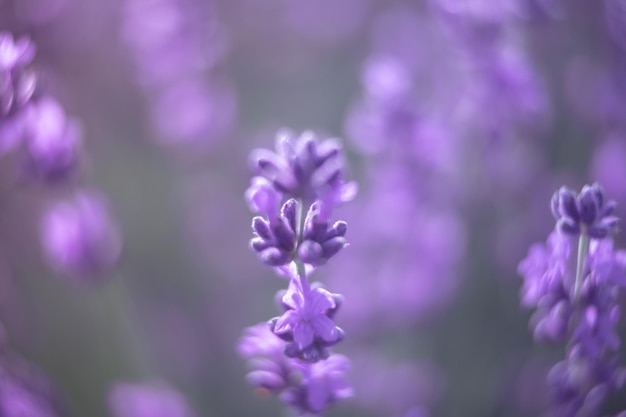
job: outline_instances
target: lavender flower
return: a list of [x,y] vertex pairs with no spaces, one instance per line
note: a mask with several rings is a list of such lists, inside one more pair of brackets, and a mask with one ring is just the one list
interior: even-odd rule
[[24,154],[24,168],[28,175],[46,182],[53,182],[66,179],[74,173],[80,159],[80,129],[76,121],[68,119],[62,107],[54,100],[46,97],[33,105],[28,113],[26,131],[26,138]]
[[553,196],[551,203],[552,212],[557,221],[557,228],[567,234],[576,235],[585,234],[592,238],[604,238],[616,232],[619,219],[613,215],[617,206],[615,202],[606,200],[603,189],[596,183],[590,186],[586,184],[578,195],[572,190],[562,186]]
[[[276,152],[262,149],[253,151],[251,158],[252,170],[256,175],[245,195],[250,208],[261,215],[253,219],[252,226],[255,236],[249,243],[263,264],[276,268],[290,280],[287,290],[279,293],[280,303],[284,311],[282,315],[273,319],[263,328],[256,327],[249,330],[240,343],[239,352],[246,358],[261,356],[251,361],[253,369],[247,379],[256,387],[278,395],[281,400],[300,414],[323,412],[329,403],[351,395],[351,390],[343,378],[349,362],[345,357],[331,354],[329,348],[343,340],[344,333],[333,320],[343,298],[338,294],[332,294],[319,286],[310,284],[307,277],[315,268],[324,264],[347,244],[344,237],[347,230],[347,224],[341,221],[329,226],[331,210],[337,205],[352,198],[357,187],[353,184],[344,182],[340,146],[331,139],[320,143],[312,133],[306,133],[297,138],[286,131],[278,134]],[[288,198],[279,212],[278,207],[283,197]]]
[[336,296],[321,288],[310,288],[306,286],[301,290],[292,280],[288,289],[282,297],[282,303],[286,311],[283,315],[272,320],[270,325],[273,332],[283,340],[290,342],[286,347],[285,354],[290,357],[297,357],[308,362],[316,362],[329,356],[327,348],[337,343],[343,339],[343,331],[331,320],[338,307],[335,301]]
[[[608,394],[620,388],[626,380],[626,370],[620,365],[616,354],[620,344],[616,329],[620,315],[619,296],[626,284],[626,251],[614,251],[612,241],[607,237],[615,230],[605,227],[604,233],[588,232],[592,229],[601,231],[614,208],[614,204],[606,201],[599,184],[585,186],[578,196],[572,191],[563,187],[553,196],[552,209],[557,219],[557,230],[550,235],[547,246],[537,245],[532,247],[527,258],[520,264],[519,271],[523,277],[522,302],[525,306],[537,309],[531,321],[537,339],[567,342],[567,358],[553,368],[548,377],[548,383],[552,390],[555,412],[558,417],[571,417],[581,415],[598,415],[601,406]],[[577,253],[573,249],[573,241],[571,234],[580,233]]]
[[120,235],[116,227],[112,222],[105,203],[102,197],[92,193],[80,193],[70,200],[54,204],[49,209],[42,222],[42,232],[44,249],[51,264],[58,270],[66,275],[76,278],[101,278],[116,265],[120,255],[121,247]]
[[348,244],[344,237],[347,231],[347,223],[343,221],[335,222],[331,227],[322,213],[322,204],[318,202],[311,205],[304,223],[303,240],[299,248],[299,257],[305,263],[315,266],[319,266],[324,264]]

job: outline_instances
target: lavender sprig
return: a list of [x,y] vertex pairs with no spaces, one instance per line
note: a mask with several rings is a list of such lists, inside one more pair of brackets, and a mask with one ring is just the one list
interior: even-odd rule
[[276,151],[261,149],[252,151],[250,165],[255,175],[245,196],[251,210],[261,215],[253,219],[252,228],[255,235],[249,243],[262,263],[277,269],[289,278],[288,288],[277,296],[284,313],[267,324],[248,329],[239,346],[240,353],[251,362],[252,372],[247,376],[252,385],[275,393],[286,404],[300,414],[320,414],[331,401],[351,396],[351,389],[345,381],[344,373],[349,367],[348,358],[331,354],[330,347],[340,342],[344,336],[343,330],[336,325],[333,319],[344,297],[329,292],[317,284],[311,285],[307,276],[316,268],[326,263],[346,245],[347,223],[340,221],[330,224],[331,212],[336,206],[353,198],[356,191],[356,184],[344,182],[343,163],[339,143],[329,139],[321,141],[312,133],[307,132],[297,137],[286,131],[277,134]]
[[[612,215],[616,204],[606,200],[602,188],[597,184],[584,187],[579,195],[564,187],[557,191],[552,200],[552,210],[557,220],[556,230],[550,235],[547,245],[538,244],[531,247],[527,258],[520,263],[519,272],[525,280],[522,290],[522,305],[536,310],[531,320],[535,339],[566,343],[566,358],[553,367],[548,377],[548,384],[552,392],[555,415],[562,417],[598,415],[606,397],[621,387],[626,380],[626,369],[620,365],[617,354],[620,342],[616,329],[620,315],[618,298],[626,285],[626,251],[614,250],[611,237],[616,231],[617,218]],[[578,250],[574,251],[574,236],[579,236]]]

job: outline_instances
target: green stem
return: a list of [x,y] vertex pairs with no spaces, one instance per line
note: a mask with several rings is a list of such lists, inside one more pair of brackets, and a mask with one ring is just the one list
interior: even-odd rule
[[586,233],[586,230],[582,229],[580,235],[578,245],[577,263],[576,270],[576,275],[574,289],[574,298],[576,304],[579,299],[582,285],[584,270],[585,262],[588,253],[590,240]]

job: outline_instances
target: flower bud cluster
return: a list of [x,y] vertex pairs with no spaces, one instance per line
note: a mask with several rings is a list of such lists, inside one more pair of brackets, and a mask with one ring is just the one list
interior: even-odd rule
[[[618,362],[618,351],[620,344],[617,328],[620,316],[619,298],[626,286],[626,251],[614,250],[611,236],[615,231],[617,220],[612,214],[616,204],[606,200],[599,185],[585,186],[579,195],[564,187],[557,191],[552,200],[552,210],[557,220],[556,230],[550,235],[547,245],[537,244],[531,248],[527,257],[519,264],[519,272],[524,279],[522,291],[522,305],[536,309],[531,321],[535,339],[567,344],[566,358],[553,367],[548,377],[548,384],[552,392],[555,415],[565,417],[583,415],[599,415],[602,404],[609,394],[620,388],[626,381],[626,369]],[[572,235],[579,235],[578,252]]]
[[325,360],[312,363],[303,362],[286,356],[283,352],[283,341],[274,335],[266,323],[261,323],[247,329],[238,344],[239,354],[248,361],[249,372],[247,376],[247,382],[260,392],[274,394],[299,414],[319,414],[325,411],[332,402],[352,396],[352,389],[344,376],[350,367],[350,362],[344,355],[334,354],[328,356]]
[[255,175],[245,195],[250,208],[259,215],[252,220],[254,236],[249,243],[262,263],[276,269],[289,278],[288,288],[277,295],[283,313],[266,324],[248,329],[240,345],[240,353],[249,360],[252,370],[248,376],[252,385],[275,394],[286,404],[299,413],[319,414],[334,400],[350,396],[351,390],[343,378],[350,362],[345,357],[331,353],[329,349],[344,338],[344,331],[334,323],[334,318],[343,300],[341,295],[331,293],[320,286],[309,282],[307,275],[316,268],[325,264],[348,244],[346,240],[347,225],[344,221],[329,222],[333,207],[354,197],[356,184],[344,182],[341,149],[337,142],[329,139],[321,141],[312,133],[304,133],[298,137],[288,132],[279,132],[275,152],[263,149],[253,151],[250,164]]
[[603,189],[596,183],[590,186],[586,184],[578,195],[572,190],[566,187],[561,187],[552,197],[551,206],[552,212],[557,221],[557,228],[565,234],[576,235],[584,233],[593,238],[602,239],[617,232],[619,219],[613,215],[617,207],[616,202],[605,200]]

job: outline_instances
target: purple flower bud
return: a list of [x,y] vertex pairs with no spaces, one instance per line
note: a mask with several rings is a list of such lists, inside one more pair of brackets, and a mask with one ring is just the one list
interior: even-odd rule
[[288,252],[282,251],[274,246],[258,252],[259,260],[266,265],[274,267],[284,265],[291,260],[291,256]]
[[246,190],[245,195],[246,200],[251,210],[256,213],[262,214],[269,218],[275,217],[278,212],[278,209],[282,196],[272,185],[267,179],[260,177],[254,177],[251,181],[250,187]]
[[298,255],[301,261],[313,265],[319,265],[323,258],[324,251],[321,245],[317,242],[310,240],[305,240],[300,246],[298,251]]
[[279,374],[275,372],[266,371],[262,370],[254,371],[247,374],[246,379],[249,384],[256,388],[263,388],[272,392],[279,391],[285,388],[287,384],[283,377]]
[[324,264],[332,257],[348,244],[343,237],[347,230],[347,224],[344,222],[336,222],[333,226],[329,226],[320,214],[322,203],[318,201],[312,204],[305,220],[303,237],[303,241],[300,246],[298,253],[301,260],[306,263],[315,266],[319,266]]
[[577,235],[584,231],[590,238],[602,239],[616,232],[618,227],[618,219],[612,215],[616,208],[616,203],[605,199],[603,189],[596,183],[590,186],[586,184],[577,197],[575,192],[565,187],[561,187],[553,196],[551,202],[551,209],[557,221],[556,229],[568,235]]
[[296,223],[296,215],[298,203],[293,199],[286,201],[283,207],[280,216],[274,216],[268,221],[260,217],[254,217],[252,227],[256,236],[250,240],[250,247],[257,252],[260,260],[267,265],[272,267],[284,265],[291,261],[297,244],[297,238],[295,229]]
[[[76,278],[92,278],[103,279],[116,265],[119,259],[121,251],[121,238],[117,227],[113,224],[104,201],[99,195],[84,192],[75,196],[72,200],[56,203],[49,208],[42,222],[42,237],[44,250],[51,264],[58,270],[68,276]],[[84,285],[93,281],[79,280]]]
[[551,205],[553,214],[557,220],[563,217],[567,217],[577,222],[579,221],[579,216],[575,192],[565,187],[561,187],[553,196]]
[[310,414],[319,415],[325,411],[328,405],[340,399],[350,398],[354,393],[345,376],[350,366],[350,362],[344,355],[332,355],[325,360],[314,363],[305,377],[301,385],[291,390],[287,390],[281,394],[281,399],[294,408],[301,414]]

